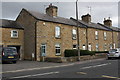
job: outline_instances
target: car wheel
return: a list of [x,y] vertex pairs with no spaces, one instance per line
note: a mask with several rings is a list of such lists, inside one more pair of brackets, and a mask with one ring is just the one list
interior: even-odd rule
[[112,57],[108,57],[108,60],[112,59],[110,58]]
[[6,62],[2,61],[2,65],[3,64]]
[[120,59],[120,56],[117,58]]
[[13,61],[13,63],[16,63],[18,61]]

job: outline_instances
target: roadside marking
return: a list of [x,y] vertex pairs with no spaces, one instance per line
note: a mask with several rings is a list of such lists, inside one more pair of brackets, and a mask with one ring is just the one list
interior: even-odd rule
[[86,69],[99,67],[104,66],[111,64],[112,63],[107,63],[103,64],[91,66],[80,68],[81,69]]
[[84,62],[80,62],[78,63],[78,62],[65,65],[57,66],[53,66],[45,67],[41,67],[33,68],[23,69],[11,71],[0,72],[0,74],[3,73],[11,73],[20,72],[27,71],[38,70],[43,69],[56,68],[60,67],[71,66],[77,64],[79,64],[89,62],[93,61],[93,62],[97,60],[97,61],[100,61],[104,59],[96,59],[96,60],[92,60]]
[[55,66],[43,67],[34,68],[24,69],[17,70],[11,71],[0,72],[1,73],[13,73],[17,72],[28,71],[37,70],[44,69],[55,68],[68,66],[74,65],[74,63],[70,64],[58,66]]
[[23,76],[13,77],[9,78],[9,79],[22,78],[30,77],[39,76],[47,75],[54,74],[58,74],[60,72],[56,71],[58,72],[52,72],[39,74],[31,75],[27,75]]
[[102,75],[102,77],[107,78],[119,79],[120,80],[120,78],[119,77],[115,77],[111,76]]
[[86,75],[88,73],[82,72],[78,72],[76,73]]

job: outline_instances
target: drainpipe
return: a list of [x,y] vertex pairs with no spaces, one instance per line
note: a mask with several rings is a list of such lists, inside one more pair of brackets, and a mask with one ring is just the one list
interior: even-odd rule
[[113,29],[112,32],[112,46],[113,44],[112,48],[114,48],[114,40]]
[[88,50],[88,28],[86,26],[86,50]]
[[34,59],[36,62],[37,58],[37,54],[36,56],[37,52],[36,54],[37,51],[36,50],[37,46],[36,48],[37,44],[37,20],[35,23],[35,51],[34,56],[35,54]]

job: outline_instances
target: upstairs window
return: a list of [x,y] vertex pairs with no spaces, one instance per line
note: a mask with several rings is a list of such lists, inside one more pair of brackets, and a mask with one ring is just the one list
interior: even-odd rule
[[98,31],[95,31],[95,39],[98,40]]
[[104,32],[104,40],[108,39],[107,38],[107,34],[108,33]]
[[72,39],[76,39],[77,37],[77,33],[76,29],[73,29],[72,32]]
[[55,27],[55,36],[56,38],[60,38],[60,27],[56,26],[58,27]]
[[16,30],[11,30],[11,37],[14,38],[18,38],[18,31]]

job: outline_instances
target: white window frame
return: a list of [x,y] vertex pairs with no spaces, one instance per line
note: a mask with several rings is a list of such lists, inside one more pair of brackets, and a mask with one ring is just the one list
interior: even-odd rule
[[108,33],[104,32],[104,40],[108,39],[107,38],[107,34]]
[[61,32],[61,28],[58,26],[56,26],[55,29],[55,36],[56,38],[60,38]]
[[77,39],[77,30],[76,29],[72,29],[72,39]]
[[98,31],[95,31],[95,39],[98,40]]
[[[18,31],[17,30],[11,30],[11,38],[18,38],[18,35]],[[16,31],[17,33],[14,33],[14,31]],[[14,36],[15,35],[17,36]]]
[[[61,47],[59,43],[56,43],[55,46],[55,54],[57,55],[61,55]],[[60,52],[58,54],[57,51],[59,48]]]

